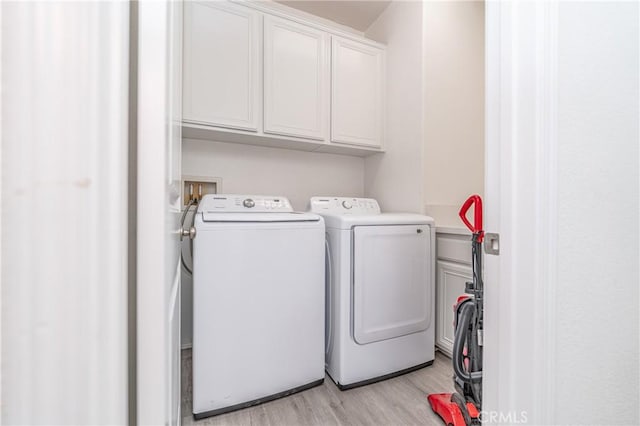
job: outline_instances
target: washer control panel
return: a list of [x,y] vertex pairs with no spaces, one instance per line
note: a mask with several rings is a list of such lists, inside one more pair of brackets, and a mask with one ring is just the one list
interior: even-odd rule
[[375,199],[365,198],[331,197],[312,197],[310,201],[310,211],[319,214],[331,214],[335,215],[348,214],[360,215],[367,214],[380,214],[380,207]]
[[232,213],[235,212],[293,212],[293,209],[288,199],[284,197],[273,196],[251,195],[221,194],[210,194],[204,196],[198,208],[199,211]]

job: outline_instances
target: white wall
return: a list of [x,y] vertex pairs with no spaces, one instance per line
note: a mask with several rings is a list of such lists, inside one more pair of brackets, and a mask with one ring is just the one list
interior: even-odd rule
[[[311,196],[326,195],[362,197],[364,193],[364,159],[359,157],[298,151],[191,139],[184,139],[183,144],[183,174],[222,178],[222,191],[228,193],[287,196],[296,210],[305,211]],[[191,344],[192,334],[192,283],[190,275],[183,272],[182,279],[182,346]],[[183,253],[187,254],[187,263],[191,266],[188,245],[185,241],[183,245]]]
[[424,177],[426,213],[434,217],[439,225],[462,225],[456,213],[468,196],[474,193],[483,195],[484,179],[484,1],[426,1],[424,5],[424,14],[425,140],[425,160]]
[[386,77],[386,112],[385,153],[367,157],[365,161],[365,193],[367,197],[376,198],[384,211],[422,212],[424,207],[423,196],[424,169],[423,154],[423,105],[422,6],[422,2],[392,2],[365,33],[366,36],[380,42],[387,44],[386,57],[387,62]]
[[639,235],[639,88],[639,7],[637,2],[560,2],[558,12],[558,167],[557,182],[558,200],[557,225],[558,229],[557,350],[557,402],[555,420],[559,424],[639,424],[640,376],[639,363]]
[[209,176],[222,178],[222,188],[225,193],[244,193],[258,195],[280,195],[288,197],[294,208],[302,211],[307,209],[309,197],[319,195],[364,196],[364,161],[361,157],[310,152],[190,139],[185,139],[183,147],[183,174],[188,175]]

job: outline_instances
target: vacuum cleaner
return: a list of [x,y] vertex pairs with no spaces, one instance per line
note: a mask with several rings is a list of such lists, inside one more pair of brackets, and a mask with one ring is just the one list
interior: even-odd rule
[[[465,290],[466,294],[459,297],[454,307],[454,324],[455,330],[452,357],[454,375],[453,379],[456,392],[451,393],[429,394],[427,398],[433,411],[441,417],[446,425],[460,426],[481,425],[480,413],[482,405],[482,357],[483,335],[483,291],[482,268],[482,244],[484,237],[482,221],[482,198],[477,195],[472,195],[465,202],[459,212],[459,216],[472,233],[472,261],[473,281],[466,283]],[[466,216],[472,205],[474,209],[474,222],[470,223]]]

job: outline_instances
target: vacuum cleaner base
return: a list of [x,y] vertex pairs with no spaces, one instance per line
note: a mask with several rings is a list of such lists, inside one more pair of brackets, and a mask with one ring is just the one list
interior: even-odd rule
[[[440,394],[431,394],[427,396],[429,402],[433,411],[441,417],[447,426],[451,425],[456,426],[469,426],[464,417],[465,417],[457,404],[452,401],[452,393],[442,393]],[[466,404],[467,410],[471,419],[471,423],[475,423],[480,424],[479,413],[476,407],[472,403],[468,402]]]

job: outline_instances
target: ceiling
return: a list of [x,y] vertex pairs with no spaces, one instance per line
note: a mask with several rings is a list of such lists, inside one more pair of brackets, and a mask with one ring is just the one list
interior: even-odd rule
[[347,26],[363,32],[372,24],[391,2],[391,0],[374,0],[364,1],[342,0],[276,0],[277,2],[288,6]]

